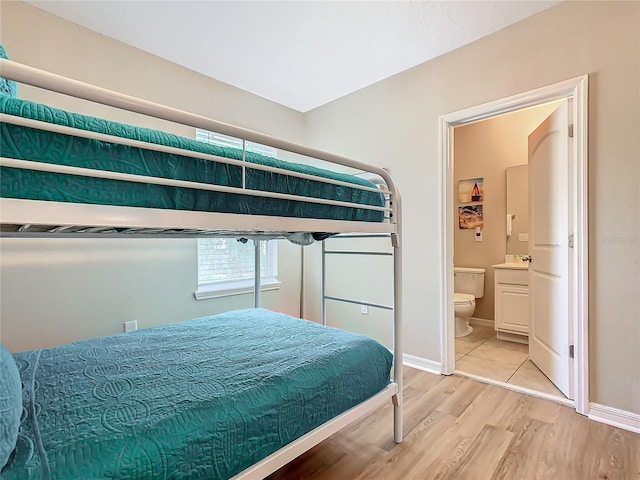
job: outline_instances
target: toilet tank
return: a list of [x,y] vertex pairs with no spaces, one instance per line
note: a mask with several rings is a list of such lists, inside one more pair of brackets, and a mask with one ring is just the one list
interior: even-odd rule
[[454,267],[454,291],[457,293],[462,293],[472,295],[476,298],[481,298],[484,294],[484,281],[485,269],[479,268],[458,267]]

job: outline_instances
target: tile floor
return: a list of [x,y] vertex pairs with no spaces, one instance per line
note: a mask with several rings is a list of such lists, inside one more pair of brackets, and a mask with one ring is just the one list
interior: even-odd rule
[[489,327],[474,325],[474,330],[470,335],[455,339],[456,347],[456,370],[503,382],[512,384],[565,398],[563,394],[557,388],[531,361],[528,356],[528,345],[497,339],[495,330]]

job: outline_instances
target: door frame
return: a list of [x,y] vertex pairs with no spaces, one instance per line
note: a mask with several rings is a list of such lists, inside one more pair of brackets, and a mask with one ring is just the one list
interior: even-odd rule
[[575,346],[572,372],[574,383],[575,399],[572,403],[579,414],[588,415],[589,406],[588,287],[588,74],[502,99],[444,115],[440,117],[440,161],[442,219],[444,227],[441,231],[441,275],[444,280],[444,294],[441,299],[442,324],[441,333],[441,374],[451,375],[455,367],[454,302],[454,274],[453,270],[454,238],[454,181],[453,174],[454,158],[453,131],[455,127],[545,103],[565,99],[573,100],[570,108],[574,134],[569,169],[569,232],[574,235],[574,248],[570,249],[569,290],[569,321],[573,326],[570,332],[570,340]]

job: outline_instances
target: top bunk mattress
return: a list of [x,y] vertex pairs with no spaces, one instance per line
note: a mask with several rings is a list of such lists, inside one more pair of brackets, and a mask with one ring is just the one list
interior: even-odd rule
[[[386,219],[383,211],[290,200],[202,190],[193,188],[161,185],[3,166],[0,170],[1,197],[20,199],[195,211],[354,221],[381,222]],[[242,167],[218,162],[48,131],[42,129],[16,125],[3,121],[1,125],[1,155],[6,158],[170,179],[198,182],[227,187],[243,187]],[[245,185],[247,189],[348,202],[377,207],[385,207],[385,197],[381,191],[359,190],[356,186],[377,187],[374,183],[359,177],[277,159],[246,151]],[[243,158],[242,150],[212,145],[165,132],[143,128],[70,112],[29,101],[0,95],[0,113],[77,129],[238,160]],[[251,168],[251,164],[264,165],[349,183],[355,187],[323,183],[319,181]]]
[[170,325],[73,343],[63,346],[14,354],[23,384],[23,412],[16,449],[1,475],[3,480],[54,479],[226,479],[238,473],[330,419],[373,396],[389,384],[392,353],[370,338],[265,310],[251,308]]

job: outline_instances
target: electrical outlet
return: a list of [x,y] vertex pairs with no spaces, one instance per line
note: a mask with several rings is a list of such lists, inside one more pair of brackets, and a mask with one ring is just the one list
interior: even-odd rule
[[521,242],[528,242],[529,239],[528,234],[529,233],[520,233],[518,236],[518,240]]
[[127,333],[137,330],[137,320],[132,321],[124,322],[124,332]]
[[369,313],[369,310],[367,305],[362,305],[361,304],[360,309],[361,314],[366,315],[370,314]]

